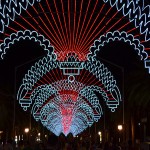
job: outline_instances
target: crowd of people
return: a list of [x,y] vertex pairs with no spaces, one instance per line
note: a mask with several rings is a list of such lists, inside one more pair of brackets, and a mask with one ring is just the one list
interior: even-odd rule
[[98,140],[92,140],[88,141],[84,139],[75,138],[71,137],[68,138],[64,137],[62,138],[51,135],[47,140],[38,142],[27,141],[20,140],[17,144],[12,140],[7,140],[7,142],[5,144],[1,142],[0,146],[0,150],[141,150],[140,147],[136,147],[134,148],[133,149],[132,144],[130,140],[127,144],[119,144],[115,142],[110,142],[100,143],[100,141]]

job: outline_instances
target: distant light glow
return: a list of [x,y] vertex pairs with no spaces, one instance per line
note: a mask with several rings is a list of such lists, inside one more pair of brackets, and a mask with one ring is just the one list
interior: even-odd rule
[[119,131],[123,130],[123,126],[122,125],[118,125],[118,129]]
[[98,133],[100,141],[101,144],[102,141],[102,132],[100,130]]
[[17,145],[18,142],[18,138],[19,137],[15,136],[15,141]]
[[29,128],[25,128],[24,132],[25,130],[25,133],[27,133],[29,132]]

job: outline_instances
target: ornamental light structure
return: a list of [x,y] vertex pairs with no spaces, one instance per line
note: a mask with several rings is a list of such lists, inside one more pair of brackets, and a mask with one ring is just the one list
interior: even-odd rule
[[[64,133],[66,136],[71,132],[74,136],[85,130],[89,126],[91,126],[94,122],[99,120],[103,113],[101,105],[101,102],[95,93],[96,92],[100,93],[105,101],[107,106],[113,113],[121,100],[120,92],[112,75],[110,71],[99,61],[92,61],[82,62],[77,60],[73,55],[69,55],[65,62],[60,62],[56,60],[50,61],[50,56],[45,57],[33,66],[31,68],[25,76],[21,85],[18,91],[17,98],[24,110],[31,109],[31,112],[36,121],[40,121],[49,130],[57,135],[60,135],[60,133]],[[58,72],[58,76],[55,76],[55,81],[51,78],[54,72]],[[61,79],[59,79],[59,74],[61,74]],[[85,74],[90,77],[84,76]],[[26,93],[25,95],[22,93]]]
[[[101,106],[103,100],[105,104],[113,113],[116,110],[122,100],[120,91],[115,78],[106,66],[101,61],[97,59],[97,54],[101,52],[104,46],[111,42],[118,41],[124,42],[130,45],[136,51],[140,58],[145,63],[145,67],[149,68],[149,45],[150,38],[149,33],[149,12],[145,10],[150,10],[150,6],[144,4],[144,0],[142,4],[137,1],[130,0],[126,1],[110,0],[96,1],[94,6],[92,2],[83,0],[82,2],[72,1],[67,1],[67,7],[65,7],[66,3],[62,0],[58,5],[57,1],[30,0],[22,1],[7,0],[0,4],[0,34],[4,35],[4,39],[0,38],[0,55],[3,60],[9,48],[21,40],[31,40],[39,44],[47,54],[35,63],[31,67],[24,76],[17,93],[17,99],[24,111],[30,111],[34,119],[41,122],[46,128],[58,136],[62,133],[67,136],[70,132],[75,136],[82,132],[100,119],[103,114],[103,109]],[[114,22],[114,18],[119,14],[120,19]],[[25,18],[22,16],[22,12],[26,13],[29,17]],[[43,13],[43,17],[39,16],[38,10]],[[98,93],[102,96],[101,100],[96,93]],[[90,17],[88,19],[88,12],[91,11]],[[38,16],[37,20],[31,16]],[[124,17],[129,18],[122,21]],[[102,14],[105,9],[105,16]],[[105,17],[110,18],[106,21]],[[52,10],[55,10],[55,16]],[[82,6],[87,5],[87,7]]]

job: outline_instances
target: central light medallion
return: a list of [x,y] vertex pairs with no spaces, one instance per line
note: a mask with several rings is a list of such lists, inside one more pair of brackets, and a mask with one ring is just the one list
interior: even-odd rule
[[80,75],[80,70],[84,69],[83,68],[83,62],[80,62],[77,56],[73,53],[69,53],[65,58],[65,61],[61,62],[60,63],[60,69],[64,70],[63,71],[63,75],[67,75],[68,77],[68,81],[72,83],[73,82],[75,81],[75,76]]

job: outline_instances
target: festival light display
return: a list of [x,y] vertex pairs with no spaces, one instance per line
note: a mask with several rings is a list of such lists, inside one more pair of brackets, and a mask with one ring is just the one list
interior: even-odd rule
[[[46,56],[41,59],[32,66],[25,75],[20,86],[17,94],[17,98],[21,106],[25,111],[29,110],[36,121],[40,121],[46,128],[58,136],[62,133],[67,136],[71,132],[74,136],[82,132],[88,127],[99,120],[103,114],[103,111],[101,106],[102,100],[113,113],[118,106],[121,100],[121,94],[116,82],[112,74],[96,56],[107,43],[117,41],[125,42],[131,46],[145,63],[145,68],[150,68],[149,51],[150,32],[149,27],[149,16],[150,6],[144,4],[144,0],[131,0],[125,1],[113,0],[93,1],[89,0],[88,2],[84,0],[78,1],[66,1],[60,0],[60,2],[53,0],[25,0],[21,1],[11,0],[5,0],[0,5],[0,35],[0,51],[1,59],[3,59],[10,47],[18,41],[23,40],[32,40],[40,45],[46,53]],[[102,99],[99,98],[98,94],[102,95]],[[116,21],[115,17],[119,17]],[[28,17],[23,17],[24,15]]]
[[148,58],[148,54],[145,52],[144,47],[140,42],[140,40],[139,39],[135,39],[133,35],[132,34],[128,34],[125,32],[113,31],[115,32],[109,32],[105,34],[107,35],[101,35],[99,39],[94,41],[94,45],[90,47],[90,53],[88,55],[88,59],[90,60],[94,60],[94,57],[96,60],[96,56],[97,54],[95,53],[98,53],[102,47],[106,45],[107,43],[115,41],[120,41],[128,43],[137,53],[140,56],[141,60],[144,60]]
[[4,31],[5,27],[8,27],[10,23],[10,19],[12,21],[14,21],[16,16],[21,14],[22,10],[27,10],[28,6],[30,5],[30,6],[34,5],[35,1],[40,2],[40,0],[24,0],[20,1],[14,0],[5,0],[1,2],[0,3],[1,3],[0,12],[0,32],[2,32],[2,34],[5,30]]
[[[92,125],[94,121],[98,121],[103,113],[102,108],[100,104],[101,102],[95,92],[100,93],[105,101],[107,106],[114,112],[121,100],[120,92],[113,77],[106,67],[99,61],[77,62],[75,58],[71,55],[65,62],[54,61],[50,61],[50,57],[48,56],[40,60],[33,66],[31,68],[25,76],[18,92],[17,98],[25,111],[30,108],[34,118],[41,121],[41,123],[57,135],[59,135],[62,131],[66,136],[69,132],[75,135]],[[69,80],[71,76],[74,80]],[[76,70],[82,70],[80,73]],[[67,63],[68,68],[65,67]],[[85,74],[89,76],[88,79]],[[69,63],[70,57],[72,58]],[[54,73],[55,75],[54,79],[53,77]],[[80,67],[82,63],[82,68]],[[66,74],[64,69],[66,69]]]
[[[135,28],[139,28],[141,34],[144,34],[145,38],[145,41],[149,41],[150,40],[149,23],[150,22],[149,19],[149,15],[150,5],[146,5],[145,7],[145,1],[143,0],[129,0],[125,1],[115,0],[104,0],[105,3],[110,3],[111,7],[116,7],[118,11],[122,11],[122,12],[124,16],[128,16],[130,22],[134,22],[135,26]],[[147,13],[146,12],[145,14],[146,10],[148,10]],[[139,4],[142,3],[142,5]]]

